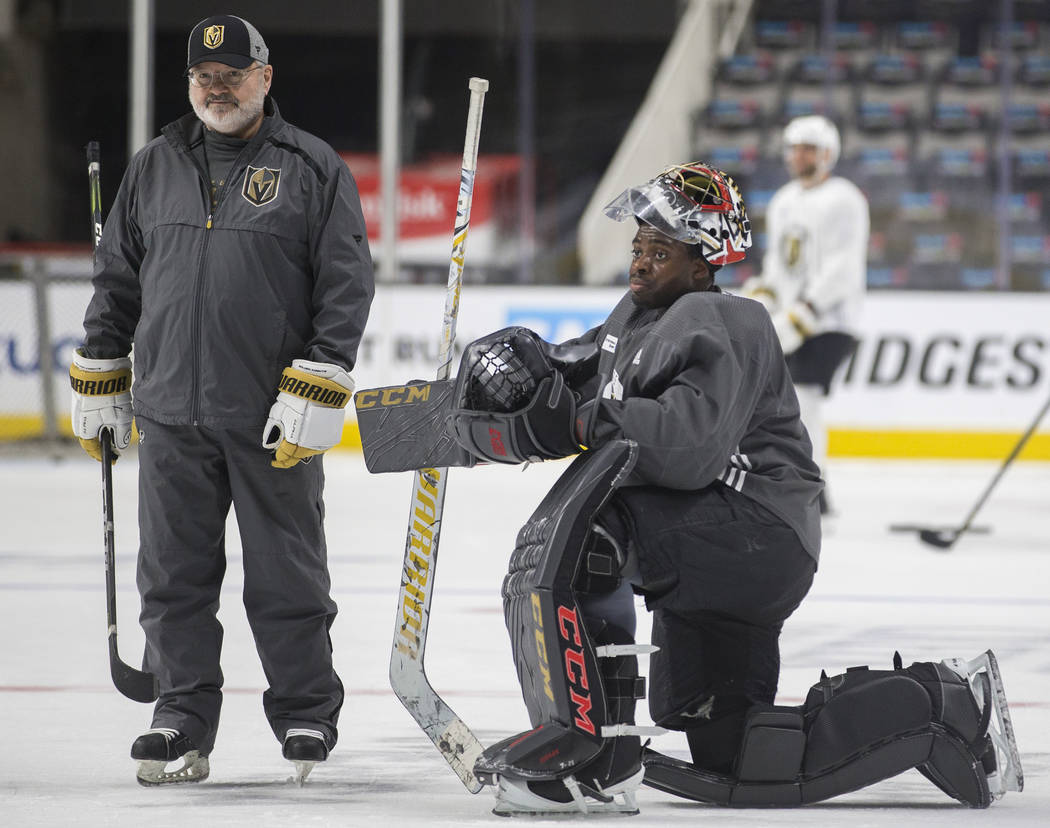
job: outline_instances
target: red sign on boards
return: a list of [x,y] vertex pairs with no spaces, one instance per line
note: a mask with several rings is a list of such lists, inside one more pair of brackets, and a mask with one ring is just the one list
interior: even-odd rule
[[[426,162],[403,166],[400,172],[399,199],[400,236],[403,240],[435,236],[449,237],[454,227],[462,161],[462,156],[437,156]],[[521,161],[517,155],[483,155],[479,157],[471,207],[471,225],[476,227],[497,219],[500,209],[516,186]],[[381,235],[382,204],[379,158],[376,154],[340,153],[358,184],[369,240],[378,241]]]

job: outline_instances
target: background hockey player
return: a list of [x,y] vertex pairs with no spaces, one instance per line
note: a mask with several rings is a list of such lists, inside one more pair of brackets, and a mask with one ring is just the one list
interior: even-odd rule
[[[221,14],[198,22],[189,36],[186,73],[193,112],[172,123],[132,160],[118,192],[96,255],[93,297],[85,315],[85,341],[70,366],[75,388],[98,387],[76,381],[106,375],[131,376],[130,349],[134,340],[134,412],[139,432],[140,620],[147,640],[143,667],[158,677],[160,692],[150,729],[131,746],[144,785],[205,779],[220,715],[222,629],[216,618],[225,566],[224,533],[229,506],[234,503],[243,547],[244,603],[269,686],[262,699],[266,718],[302,777],[335,743],[344,689],[333,667],[329,630],[338,609],[331,597],[323,523],[323,467],[320,455],[341,439],[344,410],[355,386],[350,377],[375,287],[357,188],[346,166],[327,144],[284,121],[269,94],[273,73],[262,36],[247,20]],[[110,429],[117,450],[129,446],[132,421],[131,393],[104,396],[73,394],[73,429],[90,454],[99,458],[99,432]],[[182,758],[183,767],[165,771],[166,763]]]
[[[482,461],[514,463],[566,456],[585,448],[521,529],[502,591],[513,653],[533,729],[487,748],[474,767],[479,780],[497,786],[497,812],[635,811],[634,791],[642,781],[687,798],[737,805],[796,805],[852,790],[915,766],[951,796],[981,807],[1007,789],[1020,789],[1020,769],[994,656],[873,671],[856,669],[816,685],[802,707],[776,707],[781,627],[810,589],[820,551],[819,478],[773,323],[761,304],[719,291],[714,272],[743,258],[752,240],[742,197],[730,177],[702,164],[677,166],[622,194],[605,209],[614,220],[635,220],[628,293],[601,326],[570,342],[550,346],[526,328],[507,328],[469,344],[461,362],[450,426],[460,445]],[[641,747],[633,706],[646,693],[638,674],[632,587],[653,613],[653,653],[649,673],[649,706],[656,725],[685,732],[692,762],[682,762]]]
[[[792,179],[774,194],[767,211],[767,247],[760,276],[747,280],[741,292],[764,303],[770,312],[795,385],[803,421],[812,442],[814,458],[826,479],[827,434],[822,409],[835,371],[856,347],[855,331],[866,286],[866,263],[870,225],[867,199],[852,182],[830,174],[840,154],[839,132],[831,121],[819,114],[792,119],[783,132],[784,158]],[[821,503],[822,511],[828,511],[827,488]]]

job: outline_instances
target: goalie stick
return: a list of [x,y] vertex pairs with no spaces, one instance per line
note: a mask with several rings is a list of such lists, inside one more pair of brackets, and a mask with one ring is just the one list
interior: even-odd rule
[[[447,468],[425,468],[415,472],[389,673],[392,689],[468,789],[476,794],[482,787],[473,774],[473,767],[483,748],[479,740],[431,686],[425,673],[424,658],[446,487]],[[451,257],[447,283],[437,379],[446,381],[450,375],[462,277],[484,100],[489,81],[472,77],[469,81],[470,97]]]
[[[108,646],[111,678],[117,690],[129,699],[144,703],[154,702],[159,696],[158,682],[153,674],[138,670],[123,662],[118,653],[115,574],[115,550],[112,472],[113,452],[111,431],[104,427],[100,434],[102,476],[103,484],[103,530],[105,557],[105,581],[107,605]],[[87,146],[88,169],[92,220],[93,248],[96,252],[101,239],[102,227],[100,181],[100,151],[98,142],[92,140]]]

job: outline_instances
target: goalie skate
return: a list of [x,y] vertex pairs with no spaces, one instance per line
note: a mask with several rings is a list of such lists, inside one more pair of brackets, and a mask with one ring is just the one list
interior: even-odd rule
[[497,803],[493,810],[494,814],[504,816],[612,815],[632,816],[639,813],[635,794],[644,776],[644,768],[634,774],[604,789],[595,789],[581,784],[571,775],[561,780],[570,799],[566,801],[557,801],[535,793],[525,780],[499,777],[496,794]]
[[[208,777],[210,770],[207,756],[202,756],[191,740],[174,729],[158,728],[147,731],[132,744],[131,756],[139,762],[136,777],[139,784],[149,787],[202,781]],[[175,770],[168,770],[168,765],[179,760],[184,764]]]
[[942,663],[967,681],[978,705],[988,719],[987,734],[991,742],[994,756],[994,769],[986,767],[989,791],[994,799],[1000,799],[1008,791],[1023,791],[1023,773],[1002,679],[994,653],[989,650],[971,660],[957,658],[945,659]]

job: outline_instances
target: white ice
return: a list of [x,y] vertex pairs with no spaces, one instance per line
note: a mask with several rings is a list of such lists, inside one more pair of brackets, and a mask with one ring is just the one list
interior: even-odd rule
[[[470,795],[389,690],[387,669],[399,584],[411,482],[409,475],[368,476],[359,455],[341,452],[326,458],[329,556],[340,614],[332,631],[338,670],[348,691],[336,751],[298,788],[263,717],[260,697],[265,685],[240,603],[240,547],[233,518],[227,535],[229,567],[223,592],[225,703],[209,781],[195,786],[146,790],[135,783],[129,744],[150,722],[150,707],[126,700],[113,689],[108,676],[99,464],[85,457],[0,457],[0,629],[0,824],[7,826],[356,826],[498,824],[490,789]],[[780,703],[797,704],[824,667],[830,674],[858,664],[888,667],[895,649],[908,661],[975,655],[991,647],[999,657],[1024,765],[1026,787],[979,813],[957,805],[913,771],[870,788],[802,809],[738,810],[698,805],[644,787],[639,793],[640,815],[621,824],[768,826],[1045,826],[1050,817],[1050,464],[1020,463],[1011,468],[976,521],[992,531],[963,538],[947,553],[922,545],[913,534],[891,534],[889,523],[956,526],[996,471],[997,462],[832,461],[831,478],[838,512],[826,532],[821,566],[811,595],[783,629]],[[494,467],[454,471],[450,477],[426,663],[433,684],[487,745],[528,726],[503,629],[499,589],[514,535],[565,464],[550,463],[525,469]],[[115,466],[119,647],[124,660],[137,666],[142,648],[134,574],[136,547],[136,460],[132,453]],[[684,757],[685,740],[672,733],[653,746]],[[648,620],[640,609],[640,633],[647,634]]]

